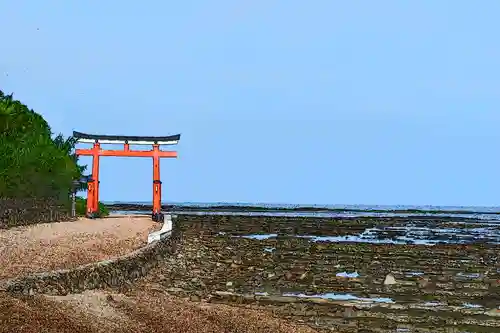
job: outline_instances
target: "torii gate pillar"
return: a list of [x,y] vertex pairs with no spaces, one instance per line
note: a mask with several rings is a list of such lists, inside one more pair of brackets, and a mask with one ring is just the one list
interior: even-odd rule
[[161,213],[161,191],[162,183],[160,179],[160,158],[157,154],[160,152],[158,144],[154,144],[153,147],[153,208],[152,212],[153,216],[159,216]]
[[[78,143],[93,143],[93,148],[89,149],[76,149],[76,156],[93,156],[92,173],[92,177],[88,182],[87,210],[86,213],[87,217],[92,218],[96,217],[99,212],[99,156],[141,157],[152,157],[153,161],[153,200],[152,219],[155,221],[163,221],[163,215],[161,211],[161,188],[162,183],[160,179],[160,158],[177,158],[177,152],[173,151],[164,151],[160,150],[160,144],[170,145],[177,144],[180,138],[180,134],[176,135],[163,137],[125,136],[97,135],[93,135],[77,132],[73,132],[73,137],[76,138]],[[134,150],[130,150],[130,144],[151,144],[153,149],[149,151]],[[101,150],[101,144],[123,144],[123,150]]]

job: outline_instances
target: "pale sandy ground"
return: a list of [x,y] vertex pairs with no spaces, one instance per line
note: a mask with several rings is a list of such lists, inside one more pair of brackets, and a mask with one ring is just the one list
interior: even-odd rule
[[108,259],[127,254],[147,243],[147,235],[152,231],[161,228],[160,224],[153,222],[149,216],[112,216],[108,218],[94,220],[82,218],[74,222],[65,222],[41,224],[25,227],[21,227],[4,230],[0,230],[0,280],[25,275],[29,273],[44,272],[58,269],[73,268],[81,265]]
[[195,333],[311,333],[317,332],[308,326],[294,324],[278,318],[274,318],[270,312],[253,310],[206,303],[195,303],[170,296],[160,292],[143,291],[133,295],[112,294],[105,291],[87,291],[82,294],[62,296],[38,296],[22,299],[16,299],[4,294],[0,293],[0,333],[37,333],[41,332],[82,333]]

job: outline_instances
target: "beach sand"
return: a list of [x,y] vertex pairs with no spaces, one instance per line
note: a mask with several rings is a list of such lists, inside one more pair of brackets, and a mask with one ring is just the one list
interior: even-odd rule
[[160,224],[153,222],[149,216],[112,216],[107,218],[93,220],[85,218],[80,218],[74,222],[64,222],[41,224],[0,230],[0,280],[15,277],[23,276],[30,273],[45,272],[60,269],[74,268],[81,265],[109,259],[129,253],[147,243],[147,237],[150,232],[161,228]]
[[282,319],[274,318],[270,312],[238,308],[220,304],[195,303],[159,292],[144,291],[131,295],[126,295],[101,291],[87,291],[83,293],[63,296],[47,296],[39,295],[31,297],[16,298],[0,292],[0,333],[34,333],[43,332],[74,333],[144,333],[246,333],[311,333],[318,332],[309,327],[292,323]]

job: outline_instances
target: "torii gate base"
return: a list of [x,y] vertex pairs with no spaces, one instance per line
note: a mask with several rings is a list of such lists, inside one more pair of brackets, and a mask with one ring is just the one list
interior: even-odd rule
[[[88,182],[88,188],[86,217],[93,218],[99,216],[99,160],[100,156],[139,157],[153,157],[153,200],[152,221],[163,222],[164,216],[161,210],[161,189],[162,183],[160,179],[160,158],[177,158],[177,151],[160,151],[160,144],[166,144],[170,145],[177,144],[180,138],[180,134],[171,136],[161,137],[95,135],[86,134],[74,131],[73,136],[77,141],[77,143],[93,143],[93,148],[89,149],[76,149],[76,156],[93,156],[92,173],[92,177]],[[149,151],[130,150],[129,144],[151,144],[153,149]],[[123,150],[102,150],[100,144],[123,144]]]

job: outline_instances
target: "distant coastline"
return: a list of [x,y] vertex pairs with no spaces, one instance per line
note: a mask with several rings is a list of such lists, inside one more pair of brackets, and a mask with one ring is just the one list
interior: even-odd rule
[[[450,214],[473,215],[479,214],[484,215],[500,215],[500,208],[472,207],[464,207],[464,209],[435,207],[425,208],[398,208],[397,206],[384,208],[378,206],[354,207],[347,206],[343,207],[328,207],[300,205],[268,205],[248,204],[214,203],[173,203],[163,205],[163,210],[173,210],[181,212],[188,212],[192,211],[201,212],[207,211],[222,212],[296,212],[341,213],[347,213],[351,212],[356,213],[382,213],[405,214]],[[147,203],[113,202],[104,202],[105,206],[111,211],[147,211],[152,209],[152,205]]]

